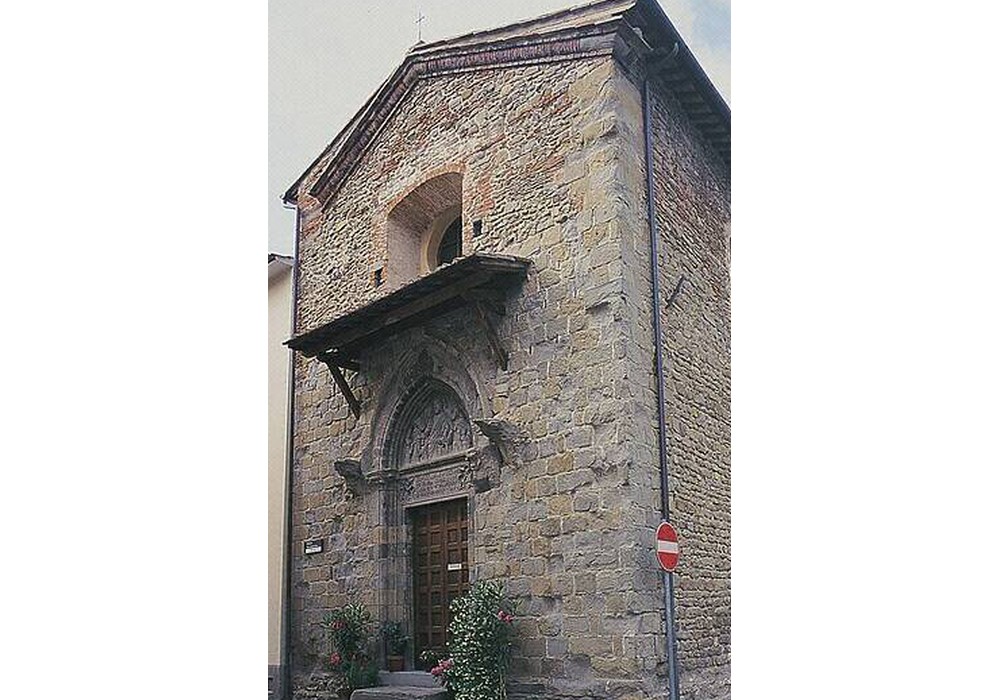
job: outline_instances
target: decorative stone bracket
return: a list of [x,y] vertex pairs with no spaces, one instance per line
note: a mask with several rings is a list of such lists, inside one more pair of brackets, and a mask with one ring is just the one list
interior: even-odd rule
[[492,419],[494,420],[474,420],[473,422],[484,436],[489,440],[489,444],[479,450],[472,451],[469,458],[468,477],[477,494],[488,490],[499,483],[501,468],[521,463],[517,448],[523,440],[523,435],[518,427],[507,421]]
[[503,464],[508,466],[520,460],[517,449],[524,439],[524,435],[520,428],[511,422],[497,419],[490,420],[474,420],[473,422],[498,450]]
[[333,462],[334,469],[340,476],[344,478],[348,491],[349,497],[361,496],[364,493],[367,482],[362,470],[360,461],[351,459],[346,459],[342,460],[337,460]]

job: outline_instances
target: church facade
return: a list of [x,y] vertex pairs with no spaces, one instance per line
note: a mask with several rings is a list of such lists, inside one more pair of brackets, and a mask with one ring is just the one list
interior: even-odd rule
[[506,27],[417,47],[285,195],[298,211],[295,282],[290,560],[289,673],[294,698],[323,697],[325,648],[320,623],[331,607],[362,601],[379,621],[400,621],[411,639],[406,664],[415,669],[420,651],[445,645],[449,602],[477,579],[500,579],[519,604],[509,690],[511,698],[667,698],[669,686],[664,577],[656,563],[653,533],[663,518],[661,456],[669,471],[669,516],[679,534],[681,558],[672,582],[676,619],[676,674],[682,698],[721,698],[729,696],[729,109],[655,1],[609,0]]

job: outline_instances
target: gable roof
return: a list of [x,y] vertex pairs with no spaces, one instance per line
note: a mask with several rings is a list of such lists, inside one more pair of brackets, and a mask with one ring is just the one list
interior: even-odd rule
[[638,4],[635,0],[602,0],[587,4],[574,6],[492,29],[480,30],[435,42],[419,44],[411,49],[411,53],[432,51],[444,47],[454,48],[473,46],[479,43],[539,35],[569,29],[576,29],[618,20],[629,10]]
[[285,193],[284,202],[296,204],[301,183],[320,166],[319,173],[307,192],[324,203],[333,195],[416,82],[426,77],[506,66],[550,62],[605,55],[619,57],[628,46],[664,57],[650,69],[673,90],[694,124],[727,162],[730,154],[730,109],[656,0],[603,0],[573,7],[528,20],[413,47],[393,74],[385,81],[344,128]]

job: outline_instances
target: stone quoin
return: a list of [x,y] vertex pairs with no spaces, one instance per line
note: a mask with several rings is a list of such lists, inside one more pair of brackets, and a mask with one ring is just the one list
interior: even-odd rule
[[[332,607],[362,601],[379,621],[400,621],[408,635],[407,668],[415,668],[417,652],[446,642],[447,602],[478,579],[501,579],[519,604],[509,688],[510,698],[664,698],[668,697],[663,577],[652,544],[662,513],[645,135],[652,141],[652,206],[659,235],[662,339],[670,516],[684,547],[676,572],[677,667],[682,699],[729,698],[730,630],[730,489],[729,110],[655,1],[613,0],[586,5],[511,26],[413,47],[402,64],[285,195],[298,209],[294,335],[290,561],[291,694],[298,699],[326,697],[322,618]],[[305,541],[323,540],[322,552],[305,554]],[[650,120],[644,119],[643,90],[648,80]]]

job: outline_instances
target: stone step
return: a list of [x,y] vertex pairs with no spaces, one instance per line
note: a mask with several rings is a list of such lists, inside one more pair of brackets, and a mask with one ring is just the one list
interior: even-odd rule
[[349,700],[447,700],[447,693],[443,687],[434,688],[413,686],[382,686],[373,688],[357,689],[351,695]]
[[403,671],[399,672],[379,671],[379,683],[383,686],[409,686],[414,687],[437,688],[441,687],[440,683],[436,680],[432,674],[424,671]]

